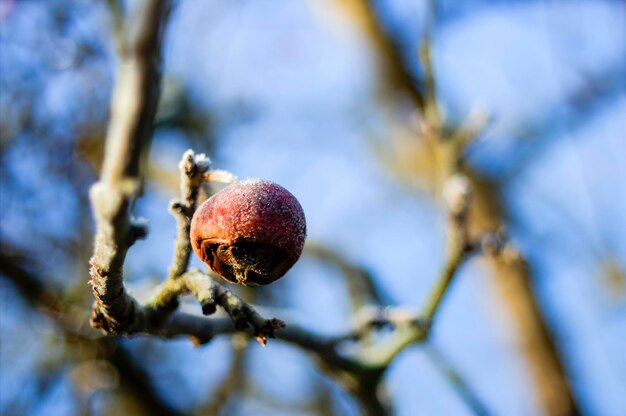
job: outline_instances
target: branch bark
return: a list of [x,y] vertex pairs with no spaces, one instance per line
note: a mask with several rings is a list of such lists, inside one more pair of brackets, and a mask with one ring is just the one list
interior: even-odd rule
[[168,274],[168,280],[174,280],[184,273],[187,269],[189,262],[191,253],[190,232],[190,225],[193,214],[196,209],[197,201],[199,192],[204,182],[204,174],[210,169],[210,160],[203,154],[195,155],[193,151],[189,150],[185,152],[179,165],[180,175],[180,199],[172,201],[170,205],[170,210],[177,220],[178,232],[175,243],[173,261]]
[[149,146],[160,90],[161,40],[170,4],[165,0],[141,1],[131,30],[127,28],[128,39],[123,47],[118,76],[113,96],[110,121],[106,141],[105,154],[100,181],[92,186],[90,195],[97,227],[94,254],[90,261],[91,284],[96,302],[92,317],[92,325],[111,333],[129,332],[138,325],[139,305],[124,289],[122,270],[128,248],[138,239],[146,235],[146,225],[131,218],[129,211],[142,188],[142,180],[140,163]]

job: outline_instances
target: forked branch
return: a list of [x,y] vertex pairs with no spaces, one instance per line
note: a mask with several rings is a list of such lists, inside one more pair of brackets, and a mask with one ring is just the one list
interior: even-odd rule
[[196,207],[199,190],[205,180],[217,179],[230,181],[234,178],[221,171],[209,171],[210,161],[203,155],[195,155],[191,150],[185,153],[181,162],[181,197],[171,204],[171,210],[177,219],[179,232],[175,244],[174,260],[162,293],[147,308],[140,305],[125,289],[123,279],[123,267],[128,249],[138,239],[147,236],[146,222],[133,218],[131,211],[135,201],[141,192],[143,181],[141,161],[149,148],[159,95],[161,76],[161,41],[170,6],[167,0],[141,2],[135,18],[126,30],[126,42],[123,46],[118,79],[115,87],[102,171],[100,181],[93,185],[90,194],[97,229],[90,271],[95,303],[90,324],[110,334],[157,333],[166,337],[187,334],[205,342],[215,334],[233,331],[220,321],[194,335],[198,320],[190,316],[174,312],[178,303],[178,295],[191,291],[197,295],[205,312],[215,311],[216,305],[221,305],[229,314],[236,330],[248,329],[264,343],[268,337],[274,337],[274,329],[282,328],[285,324],[275,319],[265,320],[254,309],[232,293],[196,272],[185,275],[190,257],[189,224]]

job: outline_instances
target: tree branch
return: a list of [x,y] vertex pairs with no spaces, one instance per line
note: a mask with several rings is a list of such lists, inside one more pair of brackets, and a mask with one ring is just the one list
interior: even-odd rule
[[450,286],[459,269],[480,245],[470,240],[467,220],[472,192],[471,184],[464,175],[455,174],[448,179],[445,185],[445,192],[449,210],[448,257],[441,274],[430,294],[422,313],[406,325],[401,327],[388,338],[382,342],[368,347],[362,348],[359,354],[360,359],[377,366],[387,366],[404,350],[415,343],[427,340],[435,319],[445,296],[449,291]]
[[[177,305],[177,297],[190,292],[197,298],[205,315],[210,315],[216,312],[218,305],[222,307],[231,318],[235,330],[242,331],[250,328],[253,334],[262,345],[266,344],[268,338],[275,338],[275,329],[281,329],[285,327],[285,323],[277,319],[265,319],[252,307],[228,289],[214,282],[211,277],[197,270],[192,270],[175,279],[171,279],[166,282],[157,296],[146,308],[156,310],[171,309],[173,305]],[[196,338],[198,342],[211,340],[212,336]]]
[[408,60],[404,55],[398,41],[387,34],[387,30],[382,23],[376,12],[373,0],[342,0],[336,2],[349,13],[360,26],[374,46],[379,55],[380,62],[388,85],[395,93],[407,94],[411,101],[420,111],[424,109],[426,102],[424,95],[420,87],[420,82],[412,72]]
[[199,192],[204,182],[204,176],[210,166],[210,160],[203,154],[196,155],[192,150],[186,150],[179,165],[180,173],[180,199],[171,201],[170,210],[177,220],[178,232],[175,243],[174,255],[174,259],[168,274],[168,280],[174,280],[184,273],[187,269],[189,262],[191,252],[190,235],[190,227],[191,219],[195,211]]
[[[514,318],[518,335],[523,345],[522,351],[531,371],[535,385],[535,394],[542,409],[550,415],[578,414],[579,411],[560,357],[536,299],[531,281],[532,276],[523,257],[518,255],[518,260],[511,262],[503,256],[490,257],[490,264],[494,272],[494,282],[505,300],[503,304]],[[506,222],[506,213],[502,212],[500,190],[494,183],[471,167],[458,162],[459,166],[471,182],[475,192],[475,206],[469,218],[469,230],[475,235],[498,232]],[[460,129],[445,126],[445,122],[438,123],[432,112],[425,109],[436,109],[436,83],[431,69],[431,80],[423,88],[428,90],[419,101],[414,100],[415,107],[421,114],[428,130],[424,136],[438,139],[433,141],[436,155],[443,153],[444,163],[444,177],[448,177],[450,157],[462,163],[465,144],[472,140],[472,134],[457,135]],[[396,58],[403,55],[399,50],[389,52],[388,48],[398,48],[398,44],[385,31],[377,31],[373,44],[378,48],[380,55],[387,58],[388,65],[393,68],[390,73],[405,73],[398,77],[392,77],[385,80],[392,89],[400,86],[405,94],[413,96],[415,91],[420,91],[414,83],[398,83],[395,79],[410,79],[411,71]],[[422,336],[418,327],[412,327],[405,335],[399,338],[403,343],[395,344],[396,350],[400,350]],[[429,45],[422,45],[422,64],[427,72],[430,55]],[[364,31],[371,38],[371,27],[379,24],[370,20],[379,18],[370,11]],[[384,36],[390,39],[379,40],[378,36]],[[457,261],[451,261],[448,266],[453,266]],[[347,2],[352,6],[355,1]],[[454,272],[455,267],[451,267],[450,271]],[[448,286],[443,281],[441,286]]]
[[[126,292],[123,282],[123,266],[128,249],[136,240],[147,235],[146,225],[132,218],[129,211],[139,193],[143,179],[140,164],[142,156],[147,153],[159,96],[160,81],[161,39],[170,4],[164,0],[142,2],[133,25],[127,26],[127,37],[123,50],[119,76],[115,89],[104,160],[100,181],[93,186],[90,193],[97,227],[94,252],[90,262],[90,272],[95,301],[91,322],[93,326],[111,334],[158,333],[164,336],[173,336],[181,333],[182,329],[195,330],[195,321],[178,314],[167,320],[178,305],[178,295],[191,291],[197,295],[205,313],[213,313],[218,305],[222,306],[230,316],[237,331],[250,326],[255,336],[264,344],[267,338],[274,336],[274,330],[284,327],[284,322],[275,319],[265,320],[253,309],[230,291],[212,282],[208,276],[192,272],[181,278],[188,266],[191,250],[189,235],[190,222],[196,207],[198,192],[204,181],[212,178],[233,180],[223,171],[209,172],[209,159],[202,154],[196,155],[191,151],[185,153],[181,162],[181,197],[170,206],[177,219],[179,229],[175,244],[173,263],[169,270],[167,282],[157,299],[146,309]],[[204,330],[197,341],[202,343],[214,335]],[[225,327],[217,325],[210,331],[226,331]]]
[[142,1],[132,26],[128,25],[128,38],[123,50],[111,108],[111,118],[107,135],[105,154],[100,181],[92,186],[90,195],[97,228],[94,253],[90,261],[91,283],[96,301],[92,317],[92,325],[111,333],[129,332],[138,325],[138,303],[124,290],[122,270],[127,250],[137,239],[146,235],[146,225],[136,221],[129,215],[129,210],[140,192],[143,180],[140,171],[140,160],[149,145],[160,89],[161,38],[169,8],[167,0]]

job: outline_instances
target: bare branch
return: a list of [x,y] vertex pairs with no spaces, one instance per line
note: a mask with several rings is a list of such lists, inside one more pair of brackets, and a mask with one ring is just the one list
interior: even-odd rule
[[127,250],[137,237],[145,234],[145,225],[136,222],[128,213],[141,188],[140,160],[148,147],[159,95],[161,54],[160,50],[161,38],[169,8],[166,0],[144,1],[138,9],[136,18],[129,27],[129,37],[123,51],[111,109],[111,119],[107,136],[104,161],[100,181],[93,186],[90,193],[97,229],[94,252],[90,262],[91,282],[96,302],[92,318],[92,325],[111,333],[128,332],[138,324],[138,303],[124,290],[122,270]]
[[[532,371],[536,397],[542,409],[549,415],[575,414],[579,412],[560,357],[538,304],[531,282],[532,276],[522,256],[517,256],[518,260],[512,262],[504,256],[490,256],[490,264],[497,277],[493,280],[505,300],[502,304],[512,314],[523,349],[522,351]],[[507,216],[500,205],[501,195],[500,190],[493,181],[476,171],[470,166],[461,166],[465,146],[473,140],[473,130],[478,134],[479,129],[465,129],[449,128],[428,120],[430,112],[424,111],[436,97],[434,78],[429,92],[424,93],[421,105],[416,105],[428,128],[435,131],[424,136],[439,139],[429,141],[436,144],[437,154],[443,153],[444,165],[444,179],[450,176],[448,169],[462,170],[471,181],[475,192],[475,208],[470,216],[468,229],[476,235],[493,233],[502,228]],[[390,40],[374,42],[382,56],[387,57],[389,65],[399,70],[403,70],[396,57],[402,55],[401,51],[388,52],[388,47],[397,48],[398,43]],[[392,343],[397,352],[424,336],[416,326],[397,339],[399,343]],[[408,83],[398,83],[393,79],[387,79],[390,88],[401,86],[409,96],[415,91],[415,85]],[[448,275],[456,270],[457,256],[452,256],[445,269]],[[431,50],[422,47],[422,64],[429,62],[423,58],[429,58]],[[383,36],[389,36],[383,32],[377,32]],[[435,11],[431,1],[431,11]],[[378,18],[373,13],[369,17]],[[612,80],[605,85],[614,84]],[[552,121],[551,117],[545,119]]]
[[111,115],[106,142],[105,157],[101,174],[101,181],[114,186],[125,179],[136,181],[140,179],[140,160],[149,144],[151,138],[153,122],[160,94],[161,64],[161,40],[166,19],[169,12],[169,4],[166,0],[142,1],[133,20],[128,22],[126,27],[127,37],[123,47],[118,77],[114,91],[111,109]]
[[423,117],[427,121],[429,125],[434,126],[438,129],[442,128],[443,119],[438,107],[438,102],[437,85],[433,66],[432,51],[432,37],[436,21],[436,1],[430,0],[428,6],[428,15],[425,23],[424,38],[421,42],[418,53],[420,61],[424,74],[423,80],[424,94],[424,106],[417,108],[422,110]]
[[378,52],[388,86],[392,89],[394,93],[400,92],[407,95],[415,107],[420,111],[424,109],[426,101],[419,81],[410,68],[409,58],[405,56],[398,41],[387,34],[387,29],[382,23],[375,9],[374,0],[344,0],[335,2],[347,11],[360,26]]
[[413,319],[410,324],[400,327],[388,338],[382,342],[362,348],[358,355],[361,360],[377,366],[387,366],[394,360],[397,355],[413,344],[427,339],[443,300],[451,284],[459,269],[474,251],[477,246],[470,241],[467,219],[472,195],[472,188],[469,180],[460,174],[456,173],[449,177],[445,184],[445,192],[449,213],[448,257],[441,274],[429,296],[426,304],[420,316]]
[[180,199],[172,201],[170,205],[170,210],[177,220],[178,232],[175,243],[174,256],[173,264],[170,268],[168,275],[168,279],[176,279],[187,270],[191,252],[190,237],[190,225],[192,216],[196,209],[198,195],[201,187],[204,182],[204,176],[210,167],[210,160],[203,154],[196,155],[192,150],[187,150],[183,155],[182,159],[179,165],[180,173]]
[[268,338],[275,338],[275,329],[282,329],[286,324],[282,321],[274,318],[270,319],[263,318],[252,306],[248,304],[231,291],[215,282],[207,275],[197,270],[192,270],[172,280],[168,280],[162,288],[160,293],[147,308],[156,310],[169,309],[177,303],[176,299],[182,294],[191,293],[197,298],[205,315],[213,314],[216,310],[218,305],[222,307],[230,317],[236,330],[242,331],[251,328],[253,334],[262,345],[266,344]]
[[208,182],[217,182],[224,183],[228,184],[233,183],[237,180],[237,177],[228,171],[222,170],[216,169],[218,170],[211,170],[207,172],[204,176],[204,180]]
[[[209,174],[210,161],[202,154],[196,155],[190,150],[185,153],[180,164],[181,176],[181,198],[171,204],[171,209],[177,219],[179,232],[176,239],[173,264],[170,268],[167,281],[157,299],[145,309],[124,290],[122,270],[127,250],[136,239],[146,234],[145,225],[131,218],[129,211],[141,188],[140,159],[148,147],[157,104],[160,78],[160,37],[169,5],[165,1],[143,2],[143,8],[138,12],[136,26],[129,27],[129,38],[124,50],[112,106],[112,113],[101,180],[92,187],[91,198],[97,225],[96,243],[91,263],[91,277],[96,303],[92,317],[92,325],[112,334],[148,333],[169,337],[186,334],[194,336],[197,343],[208,342],[215,334],[232,332],[232,328],[219,321],[208,326],[185,314],[173,314],[178,304],[178,295],[189,292],[194,293],[202,304],[204,313],[213,313],[218,305],[222,306],[230,316],[236,330],[244,330],[249,326],[261,343],[265,344],[267,337],[274,337],[274,330],[284,327],[284,322],[275,319],[265,320],[253,309],[230,291],[211,281],[210,277],[195,271],[184,275],[188,266],[191,250],[189,235],[190,221],[196,207],[199,190]],[[213,177],[231,180],[235,178],[221,171],[213,171]]]

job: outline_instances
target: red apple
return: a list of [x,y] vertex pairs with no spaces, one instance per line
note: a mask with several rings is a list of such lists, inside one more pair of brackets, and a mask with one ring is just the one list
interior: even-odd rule
[[302,252],[306,235],[306,223],[304,213],[298,200],[283,187],[272,182],[259,179],[247,179],[230,185],[207,200],[199,207],[192,218],[190,236],[192,246],[194,251],[215,273],[232,282],[247,285],[266,285],[280,278],[295,264]]

